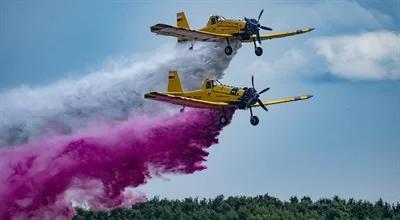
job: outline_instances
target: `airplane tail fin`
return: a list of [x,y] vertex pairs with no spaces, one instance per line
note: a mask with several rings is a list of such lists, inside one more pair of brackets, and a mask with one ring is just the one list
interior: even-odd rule
[[[184,12],[178,12],[177,15],[177,27],[181,28],[190,29],[189,25]],[[177,38],[178,42],[182,42],[187,41],[182,39],[182,38],[179,37]]]
[[190,29],[189,25],[184,12],[178,12],[177,15],[177,27],[181,28]]
[[169,71],[168,81],[168,85],[167,92],[183,92],[182,86],[180,80],[178,73],[176,70],[173,70]]

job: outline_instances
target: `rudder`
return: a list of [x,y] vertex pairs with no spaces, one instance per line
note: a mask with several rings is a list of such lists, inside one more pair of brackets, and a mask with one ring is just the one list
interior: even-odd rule
[[178,12],[177,15],[177,27],[181,28],[190,29],[189,25],[184,12]]
[[[181,28],[190,29],[189,26],[189,25],[184,12],[178,12],[177,15],[177,27]],[[180,37],[177,38],[178,43],[180,42],[184,42],[187,40],[185,40]]]
[[168,81],[168,85],[167,92],[183,92],[182,86],[180,80],[178,73],[176,70],[171,70],[170,72],[169,70]]

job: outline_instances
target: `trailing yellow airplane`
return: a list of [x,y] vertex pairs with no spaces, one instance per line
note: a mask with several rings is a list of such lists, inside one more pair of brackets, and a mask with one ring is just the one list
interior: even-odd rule
[[259,97],[261,94],[269,90],[271,88],[266,88],[259,92],[254,87],[254,78],[252,75],[252,87],[250,88],[245,87],[243,88],[224,85],[217,80],[206,79],[198,90],[190,91],[184,91],[181,84],[177,70],[169,71],[167,93],[151,92],[144,95],[145,98],[170,103],[177,105],[183,106],[182,111],[185,106],[195,108],[200,108],[221,109],[222,114],[219,119],[219,121],[222,125],[226,125],[228,121],[224,111],[231,108],[236,109],[242,109],[244,110],[249,109],[251,115],[250,120],[251,124],[255,126],[260,122],[257,116],[253,115],[252,108],[255,107],[261,107],[265,110],[268,111],[266,106],[308,99],[312,97],[312,95],[307,95],[284,98],[267,101],[261,101]]
[[283,32],[276,32],[264,35],[260,35],[260,29],[272,31],[272,28],[262,26],[259,21],[263,13],[262,9],[257,19],[250,19],[245,17],[244,20],[225,19],[223,16],[214,15],[210,16],[206,27],[196,30],[190,29],[189,25],[184,12],[177,13],[177,27],[165,24],[158,24],[151,26],[151,32],[158,34],[169,36],[177,37],[178,42],[187,41],[192,41],[192,46],[194,41],[221,42],[226,41],[227,45],[225,48],[225,54],[229,56],[234,51],[230,45],[230,40],[238,40],[247,43],[252,42],[254,43],[255,53],[257,56],[261,56],[263,52],[262,48],[256,44],[256,40],[261,45],[261,40],[267,40],[295,35],[309,32],[315,29],[313,28],[305,28],[293,31]]

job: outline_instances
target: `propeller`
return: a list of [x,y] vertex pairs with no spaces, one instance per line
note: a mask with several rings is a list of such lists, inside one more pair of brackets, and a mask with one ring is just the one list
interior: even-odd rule
[[272,31],[273,29],[268,27],[262,26],[259,27],[264,30]]
[[259,92],[255,89],[254,82],[254,76],[252,75],[251,81],[252,85],[252,89],[253,93],[251,94],[251,98],[247,101],[246,106],[246,107],[251,109],[251,106],[257,102],[265,111],[269,111],[268,110],[267,108],[259,98],[261,94],[269,90],[271,88],[266,88],[262,90]]
[[260,14],[259,14],[257,22],[259,22],[260,19],[264,11],[264,10],[263,8],[260,12]]
[[256,38],[259,43],[261,44],[260,31],[260,29],[271,31],[272,31],[272,28],[264,26],[261,25],[260,22],[259,22],[264,11],[263,8],[260,12],[257,20],[253,18],[251,19],[245,17],[245,21],[247,22],[249,31],[248,29],[249,34],[256,34]]

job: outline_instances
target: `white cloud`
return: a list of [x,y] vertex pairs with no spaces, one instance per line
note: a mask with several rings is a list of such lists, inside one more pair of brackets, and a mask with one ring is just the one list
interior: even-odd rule
[[[328,74],[347,79],[399,79],[399,35],[389,31],[395,29],[397,25],[391,16],[382,12],[366,8],[353,1],[342,1],[338,2],[322,1],[314,4],[280,4],[275,6],[274,10],[268,11],[270,18],[267,23],[273,27],[278,27],[283,30],[295,27],[309,26],[317,28],[314,32],[288,38],[269,41],[263,44],[265,53],[262,59],[253,59],[245,60],[247,57],[241,57],[249,66],[250,72],[255,73],[262,71],[259,78],[263,77],[267,80],[296,80],[324,76]],[[329,54],[330,49],[335,49],[334,54]],[[279,13],[287,15],[283,18]],[[242,56],[242,50],[238,57]],[[374,51],[371,56],[370,50]]]
[[264,60],[255,60],[250,63],[249,67],[252,73],[262,70],[261,76],[268,80],[295,80],[318,77],[322,74],[330,74],[337,77],[352,80],[400,80],[400,34],[388,31],[375,31],[352,35],[345,35],[324,37],[320,37],[308,40],[301,45],[288,50],[272,59]]
[[327,62],[329,71],[333,74],[337,76],[349,79],[364,79],[375,80],[386,79],[395,80],[400,79],[400,34],[386,31],[381,31],[377,32],[370,32],[357,35],[350,35],[331,37],[323,37],[315,40],[315,46],[318,54],[324,57]]
[[250,72],[255,73],[260,73],[257,78],[264,78],[266,81],[284,79],[296,79],[304,77],[308,75],[313,75],[316,66],[312,65],[313,60],[312,54],[307,53],[303,48],[295,48],[285,52],[280,56],[275,59],[267,60],[256,60],[252,62],[249,66]]

